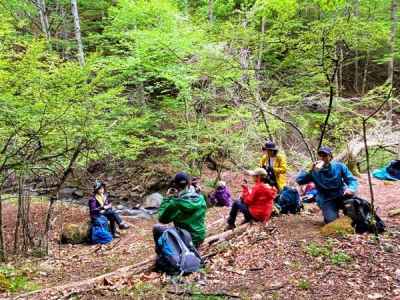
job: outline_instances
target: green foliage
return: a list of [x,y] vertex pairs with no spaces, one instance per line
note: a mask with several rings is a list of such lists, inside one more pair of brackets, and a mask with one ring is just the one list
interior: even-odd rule
[[305,247],[305,252],[309,255],[313,257],[320,257],[329,260],[331,264],[340,266],[344,266],[352,261],[352,257],[350,256],[345,252],[341,250],[336,250],[334,249],[332,244],[328,241],[326,244],[322,245],[312,242]]
[[298,284],[298,288],[302,289],[303,290],[309,290],[311,286],[311,284],[308,280],[303,278],[304,279],[299,280]]
[[32,282],[20,271],[11,267],[3,265],[4,266],[0,266],[0,290],[14,293],[24,291],[30,291],[38,289],[39,287],[38,285]]

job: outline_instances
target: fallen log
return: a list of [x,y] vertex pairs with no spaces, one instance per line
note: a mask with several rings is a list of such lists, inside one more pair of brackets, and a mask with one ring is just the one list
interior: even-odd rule
[[[154,269],[156,257],[155,255],[149,259],[137,264],[120,268],[112,272],[84,280],[69,283],[62,285],[34,291],[17,296],[13,299],[17,300],[18,299],[42,299],[53,300],[62,298],[69,295],[74,295],[85,292],[92,289],[98,285],[103,285],[105,280],[110,281],[125,279],[130,277],[130,276],[148,272]],[[226,231],[206,238],[201,248],[203,250],[216,243],[229,240],[234,236],[243,232],[249,227],[249,223],[237,227],[233,230]]]
[[393,209],[388,212],[388,216],[393,217],[397,215],[400,215],[400,208],[395,208],[397,209]]
[[92,278],[87,279],[58,286],[43,289],[23,294],[15,297],[14,300],[21,299],[49,299],[47,300],[59,299],[68,294],[75,294],[84,292],[91,289],[98,284],[103,284],[105,279],[112,281],[113,278],[121,279],[130,277],[130,276],[151,270],[154,266],[155,260],[155,256],[151,256],[153,257],[138,264],[124,267],[118,269],[112,272],[108,273]]

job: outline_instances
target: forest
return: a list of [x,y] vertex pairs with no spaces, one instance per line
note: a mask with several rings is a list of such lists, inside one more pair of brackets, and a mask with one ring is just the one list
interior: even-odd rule
[[[0,298],[9,299],[394,299],[400,299],[400,220],[399,185],[395,178],[379,180],[374,171],[400,159],[400,44],[398,24],[400,2],[396,0],[0,0]],[[245,171],[258,167],[266,141],[272,142],[287,159],[287,185],[299,190],[296,173],[317,163],[322,145],[332,149],[332,157],[350,170],[359,183],[358,195],[371,203],[371,215],[383,217],[386,227],[384,234],[356,234],[348,228],[324,235],[321,212],[316,204],[307,204],[300,213],[274,216],[267,224],[242,225],[231,231],[223,232],[229,213],[229,207],[208,207],[206,217],[207,237],[200,248],[205,264],[201,271],[182,277],[167,276],[152,270],[155,255],[152,228],[158,219],[153,199],[166,193],[175,174],[182,171],[200,179],[204,195],[211,193],[221,181],[229,187],[233,198],[238,199]],[[71,229],[74,236],[87,232],[90,219],[87,204],[97,180],[105,183],[113,204],[130,228],[107,245],[89,245],[66,236]]]

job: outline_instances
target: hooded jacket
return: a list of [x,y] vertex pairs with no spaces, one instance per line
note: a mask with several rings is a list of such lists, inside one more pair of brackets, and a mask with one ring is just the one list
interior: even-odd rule
[[225,206],[231,206],[232,202],[231,195],[228,188],[225,186],[221,187],[217,187],[215,191],[209,195],[209,202],[214,205]]
[[191,235],[194,244],[200,244],[205,238],[206,232],[205,219],[207,206],[203,195],[199,195],[191,189],[186,189],[178,194],[178,196],[173,196],[164,198],[160,206],[159,213],[159,221],[162,223],[168,223],[173,222],[175,226],[187,230]]
[[[286,184],[287,176],[286,177],[287,169],[287,163],[285,155],[280,152],[278,152],[276,156],[277,157],[271,158],[272,161],[273,159],[272,167],[274,171],[276,177],[277,185],[281,191]],[[268,154],[264,154],[266,155],[263,155],[260,161],[260,166],[263,167],[268,167],[269,162],[270,158],[269,158]]]
[[108,193],[104,193],[104,204],[103,206],[99,205],[101,204],[97,201],[96,196],[94,193],[89,199],[88,204],[91,218],[93,219],[97,218],[100,214],[100,211],[105,208],[102,208],[106,205],[108,205],[110,204],[109,195]]
[[251,192],[247,186],[242,186],[242,193],[241,197],[246,205],[248,206],[250,213],[255,220],[263,222],[269,220],[272,212],[273,204],[274,199],[276,195],[276,192],[274,188],[268,186],[262,182],[258,181],[253,187]]
[[317,197],[317,203],[322,206],[326,200],[327,201],[342,197],[346,187],[355,193],[358,187],[358,181],[352,174],[345,164],[337,161],[332,161],[328,166],[324,167],[320,170],[313,170],[309,172],[304,171],[300,172],[296,179],[297,183],[301,185],[307,184],[313,181],[318,192]]

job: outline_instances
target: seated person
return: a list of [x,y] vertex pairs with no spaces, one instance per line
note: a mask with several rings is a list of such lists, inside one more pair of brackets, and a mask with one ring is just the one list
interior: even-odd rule
[[216,190],[210,194],[208,198],[209,202],[210,205],[221,206],[226,206],[230,207],[232,203],[231,196],[230,192],[226,185],[227,184],[223,181],[219,181],[216,186]]
[[252,221],[252,220],[264,222],[269,220],[271,216],[274,201],[276,194],[276,189],[265,183],[268,174],[264,168],[258,168],[253,171],[248,172],[252,177],[255,184],[250,192],[246,181],[242,186],[242,191],[241,200],[238,200],[233,203],[227,223],[228,223],[226,230],[230,230],[235,228],[235,223],[238,211],[242,212],[245,218],[244,223]]
[[322,211],[325,224],[330,223],[339,217],[339,211],[343,206],[343,201],[345,197],[350,197],[354,195],[358,187],[358,180],[354,177],[345,164],[333,160],[332,152],[330,148],[326,147],[321,147],[318,152],[318,154],[320,161],[315,162],[312,167],[308,172],[304,171],[300,172],[296,179],[297,183],[303,185],[312,182],[314,183],[317,191],[316,200]]
[[287,177],[286,172],[287,174],[287,164],[285,155],[279,150],[273,142],[267,141],[263,147],[262,146],[263,155],[260,161],[260,167],[264,168],[270,172],[273,172],[274,178],[276,182],[274,185],[281,191],[286,184]]
[[113,237],[120,237],[116,229],[116,223],[120,229],[127,229],[130,227],[125,223],[124,223],[118,213],[113,210],[111,202],[109,200],[109,194],[105,191],[106,186],[102,181],[96,180],[94,187],[94,191],[92,196],[89,200],[88,204],[89,204],[90,215],[93,223],[96,218],[102,215],[106,217],[110,223],[110,230]]
[[302,200],[305,203],[312,203],[316,201],[317,190],[314,183],[312,182],[311,182],[306,185],[301,187],[300,189]]
[[[205,238],[206,232],[205,218],[207,206],[204,197],[195,192],[194,188],[191,188],[189,175],[182,172],[181,173],[177,173],[174,179],[174,188],[170,188],[167,193],[167,197],[163,199],[159,211],[159,222],[165,224],[173,222],[175,226],[186,230],[191,234],[193,243],[198,248]],[[153,228],[153,234],[156,244],[161,234],[169,227],[164,225],[156,224]]]

